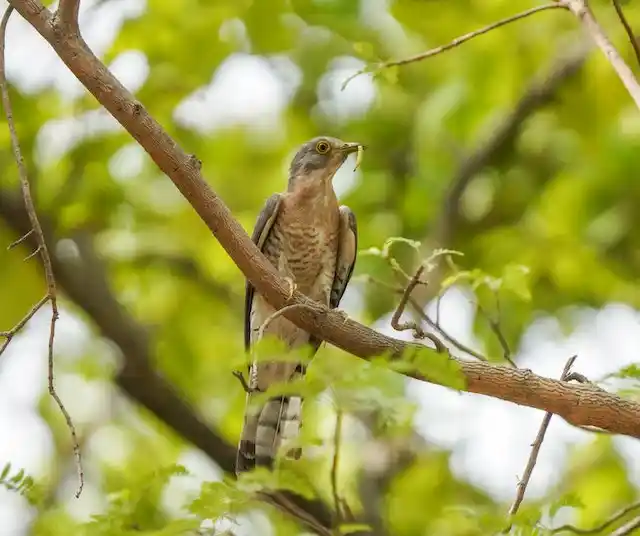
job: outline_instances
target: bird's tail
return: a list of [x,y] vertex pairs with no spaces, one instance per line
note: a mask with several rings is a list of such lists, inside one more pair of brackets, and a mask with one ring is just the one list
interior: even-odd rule
[[[250,400],[252,395],[248,394],[244,424],[238,448],[236,463],[236,474],[247,471],[257,466],[272,468],[279,449],[298,437],[301,427],[301,414],[303,398],[296,396],[280,396],[269,399],[265,404],[259,407],[251,407]],[[299,459],[302,453],[300,448],[291,448],[287,453],[288,458]]]

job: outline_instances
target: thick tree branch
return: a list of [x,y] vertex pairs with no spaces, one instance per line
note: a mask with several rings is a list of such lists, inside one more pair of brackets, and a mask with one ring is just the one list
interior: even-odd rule
[[66,31],[73,33],[79,32],[78,19],[80,3],[80,0],[59,0],[59,6],[55,15],[60,25],[64,27]]
[[[10,0],[11,5],[45,38],[68,67],[105,108],[119,121],[147,152],[158,166],[172,181],[193,207],[243,273],[272,306],[279,309],[289,304],[303,304],[307,306],[287,312],[284,316],[311,333],[348,352],[365,359],[385,354],[398,357],[406,350],[416,346],[384,335],[351,320],[347,320],[337,311],[330,311],[296,291],[289,300],[290,288],[254,244],[223,202],[203,179],[195,158],[184,152],[181,148],[92,53],[80,37],[66,34],[56,24],[50,12],[35,0]],[[564,382],[540,377],[528,370],[514,370],[478,362],[458,362],[466,383],[466,390],[554,413],[573,424],[596,426],[614,433],[640,437],[640,405],[589,385],[568,385]],[[409,376],[425,381],[430,380],[418,371]]]

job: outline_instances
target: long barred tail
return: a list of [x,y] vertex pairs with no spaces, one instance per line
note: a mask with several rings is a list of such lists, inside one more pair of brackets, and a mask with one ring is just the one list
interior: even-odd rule
[[[301,422],[302,398],[297,396],[280,396],[272,398],[261,407],[250,407],[251,394],[248,394],[244,424],[238,448],[236,463],[236,474],[247,471],[257,466],[272,468],[277,454],[280,448],[299,436]],[[298,460],[301,455],[301,448],[294,448],[287,451],[287,456]]]

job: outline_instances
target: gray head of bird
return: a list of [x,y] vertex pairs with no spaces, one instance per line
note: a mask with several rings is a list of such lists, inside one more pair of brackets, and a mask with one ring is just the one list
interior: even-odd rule
[[330,183],[338,169],[342,166],[349,155],[355,153],[361,154],[364,147],[361,143],[349,143],[333,137],[321,136],[304,143],[297,152],[290,165],[289,178],[289,188],[292,189],[296,183],[304,182],[308,184],[310,181],[316,183]]

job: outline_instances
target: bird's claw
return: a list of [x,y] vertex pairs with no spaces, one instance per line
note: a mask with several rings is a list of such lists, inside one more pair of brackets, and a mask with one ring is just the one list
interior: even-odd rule
[[294,280],[290,277],[285,277],[284,279],[287,283],[289,287],[288,295],[287,297],[287,301],[291,300],[294,294],[298,287]]
[[242,372],[238,370],[234,370],[232,373],[234,377],[236,377],[241,384],[241,385],[243,389],[246,393],[252,393],[254,390],[248,384]]

